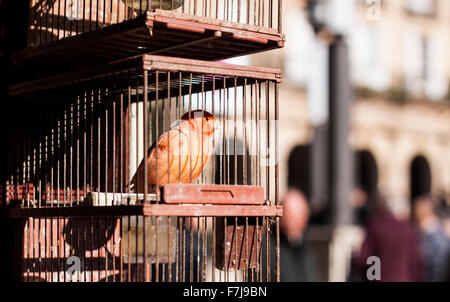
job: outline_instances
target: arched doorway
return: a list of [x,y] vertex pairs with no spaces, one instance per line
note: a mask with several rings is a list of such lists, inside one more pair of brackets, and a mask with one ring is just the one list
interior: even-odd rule
[[420,155],[414,158],[411,163],[410,170],[410,199],[412,203],[415,198],[421,195],[428,194],[431,192],[431,186],[432,182],[431,175],[431,170],[429,164],[427,160],[424,156]]
[[378,183],[378,170],[376,161],[374,157],[370,151],[365,150],[356,152],[355,166],[356,172],[355,170],[356,185],[363,190],[369,195],[370,195],[376,192]]
[[[359,191],[355,191],[355,193],[360,193],[353,198],[362,200],[354,200],[355,212],[355,222],[358,224],[364,224],[366,219],[369,214],[370,209],[372,209],[377,197],[378,185],[378,169],[376,161],[371,152],[367,150],[362,150],[360,151],[356,151],[355,156],[355,188]],[[361,195],[363,191],[365,195]]]
[[310,145],[297,145],[291,152],[288,159],[288,187],[298,189],[302,191],[308,199],[311,197],[310,169]]

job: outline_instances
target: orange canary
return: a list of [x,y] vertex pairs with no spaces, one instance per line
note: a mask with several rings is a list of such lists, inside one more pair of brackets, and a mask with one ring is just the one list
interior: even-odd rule
[[214,125],[215,119],[212,114],[201,110],[196,110],[187,113],[182,116],[181,121],[178,125],[161,135],[158,141],[152,145],[148,153],[147,161],[143,160],[139,166],[138,170],[131,181],[131,189],[136,192],[140,193],[144,193],[144,162],[146,162],[147,168],[147,193],[155,192],[157,187],[160,187],[168,183],[192,183],[198,178],[207,164],[213,149],[213,145]]

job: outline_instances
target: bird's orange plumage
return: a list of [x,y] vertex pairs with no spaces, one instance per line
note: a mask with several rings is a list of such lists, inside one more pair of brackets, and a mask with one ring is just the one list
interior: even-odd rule
[[196,180],[200,175],[207,164],[213,150],[214,117],[206,111],[197,110],[185,114],[178,125],[161,135],[156,144],[153,144],[148,153],[148,156],[146,161],[142,161],[136,174],[131,181],[132,190],[140,193],[144,193],[144,162],[147,164],[147,192],[154,192],[156,187],[160,187],[168,183],[190,183]]

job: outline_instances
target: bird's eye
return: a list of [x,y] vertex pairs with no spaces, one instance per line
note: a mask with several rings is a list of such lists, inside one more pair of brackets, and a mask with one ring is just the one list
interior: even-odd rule
[[209,121],[209,118],[207,116],[206,121]]

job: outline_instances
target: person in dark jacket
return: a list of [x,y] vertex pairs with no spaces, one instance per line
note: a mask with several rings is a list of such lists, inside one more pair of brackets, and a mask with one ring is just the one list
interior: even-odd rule
[[[317,281],[315,264],[314,259],[308,249],[307,244],[304,238],[308,223],[309,213],[309,206],[305,196],[301,191],[294,189],[290,189],[287,193],[282,202],[284,209],[284,213],[280,220],[280,282],[302,282]],[[272,263],[275,263],[275,237],[271,241]]]
[[446,235],[442,223],[437,214],[436,204],[434,202],[433,197],[428,195],[416,198],[413,204],[413,217],[419,229],[421,236],[421,246],[423,258],[425,266],[425,281],[443,281],[447,276],[447,271],[449,266],[450,248],[450,240]]

